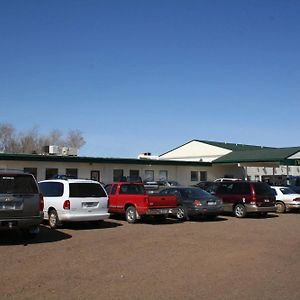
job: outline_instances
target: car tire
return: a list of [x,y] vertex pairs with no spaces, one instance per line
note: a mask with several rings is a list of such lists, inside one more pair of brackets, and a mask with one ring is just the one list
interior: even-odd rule
[[235,217],[240,218],[244,218],[246,216],[247,212],[245,206],[242,204],[237,204],[234,208],[234,212],[233,210]]
[[133,206],[129,206],[126,210],[125,214],[126,218],[126,221],[131,224],[132,224],[136,223],[137,219],[137,212],[135,207]]
[[284,203],[279,201],[277,202],[276,203],[276,212],[279,213],[284,213],[286,211],[286,207]]
[[52,209],[48,214],[48,222],[51,229],[56,229],[60,224],[60,223],[57,212],[55,211],[57,210]]
[[184,206],[178,206],[176,216],[178,220],[183,221],[187,219],[187,214],[186,210]]

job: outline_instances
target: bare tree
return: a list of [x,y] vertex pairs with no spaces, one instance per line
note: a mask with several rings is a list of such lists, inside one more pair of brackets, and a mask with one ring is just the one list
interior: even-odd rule
[[15,129],[11,124],[5,123],[0,123],[0,152],[11,153],[26,153],[30,154],[33,153],[40,154],[44,152],[44,146],[52,145],[73,147],[78,149],[82,147],[85,143],[82,133],[78,130],[70,130],[66,139],[64,139],[62,134],[59,129],[55,129],[51,131],[49,135],[40,136],[37,126],[24,133],[16,134]]
[[77,130],[70,130],[67,137],[66,143],[69,147],[73,147],[78,149],[82,147],[85,143],[85,141],[82,135],[81,131]]
[[15,152],[15,129],[12,125],[7,123],[2,123],[4,124],[0,124],[0,152]]

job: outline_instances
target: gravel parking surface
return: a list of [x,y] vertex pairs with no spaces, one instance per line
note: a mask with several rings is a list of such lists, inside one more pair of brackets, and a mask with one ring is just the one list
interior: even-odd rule
[[266,218],[255,218],[237,219],[230,216],[223,216],[214,221],[196,220],[182,223],[169,219],[162,223],[149,222],[131,225],[120,219],[111,219],[98,226],[87,224],[71,224],[59,230],[50,230],[48,226],[43,226],[41,234],[34,240],[25,240],[18,231],[7,232],[0,230],[1,280],[0,299],[274,299],[300,299],[300,215],[300,213],[279,215],[273,214]]

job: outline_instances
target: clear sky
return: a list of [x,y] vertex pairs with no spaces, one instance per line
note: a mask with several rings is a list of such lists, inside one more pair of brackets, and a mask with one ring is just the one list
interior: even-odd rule
[[59,129],[65,134],[71,129],[80,129],[87,143],[80,151],[80,155],[108,157],[135,157],[142,152],[163,153],[193,139],[201,139],[282,147],[299,146],[300,96],[300,0],[72,0],[0,0],[0,123],[11,123],[18,131],[25,131],[37,126],[41,134],[47,134],[53,129]]

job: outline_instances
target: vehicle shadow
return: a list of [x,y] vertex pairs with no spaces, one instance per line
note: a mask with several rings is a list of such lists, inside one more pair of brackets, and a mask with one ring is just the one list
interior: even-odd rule
[[9,230],[0,230],[0,246],[3,245],[22,245],[26,246],[30,244],[51,243],[69,239],[73,237],[72,236],[66,233],[51,229],[45,226],[41,225],[40,229],[40,233],[35,237],[34,238],[26,236],[23,235],[21,231],[17,229]]
[[140,223],[148,225],[169,225],[182,223],[181,221],[175,218],[158,219],[154,217],[144,217],[138,222]]
[[[279,214],[272,212],[274,213],[269,213],[266,215],[261,214],[257,213],[250,213],[246,215],[246,217],[240,219],[270,219],[279,217]],[[238,218],[231,213],[222,213],[223,216],[225,216],[233,218]]]
[[73,230],[93,230],[93,229],[97,230],[115,228],[120,226],[124,226],[122,224],[111,221],[94,221],[90,222],[72,222],[64,223],[60,228],[64,229]]
[[188,220],[188,221],[197,222],[211,222],[215,223],[216,222],[221,222],[228,221],[228,219],[223,216],[217,216],[213,218],[212,218],[205,216],[201,216],[197,217],[193,217]]

